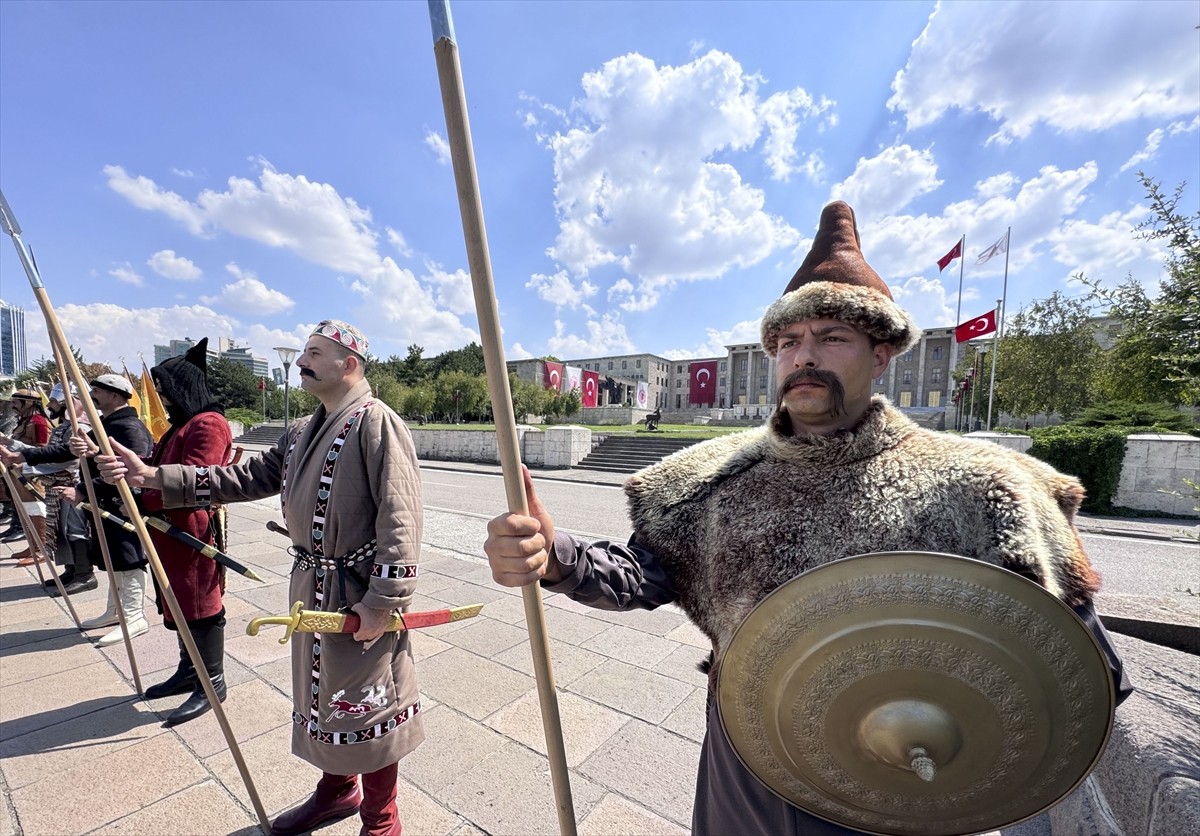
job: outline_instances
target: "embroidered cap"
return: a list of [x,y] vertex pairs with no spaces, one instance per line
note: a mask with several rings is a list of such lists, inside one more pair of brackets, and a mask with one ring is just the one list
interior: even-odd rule
[[133,388],[127,379],[120,375],[112,373],[108,373],[99,376],[90,382],[92,386],[118,394],[128,398],[132,396],[133,392]]
[[368,352],[368,341],[361,331],[354,326],[339,320],[323,320],[316,327],[310,336],[322,336],[335,342],[354,353],[365,360]]

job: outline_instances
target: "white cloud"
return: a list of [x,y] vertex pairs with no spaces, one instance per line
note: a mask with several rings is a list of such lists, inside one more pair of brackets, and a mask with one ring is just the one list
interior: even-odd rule
[[572,282],[565,271],[561,270],[552,275],[534,274],[524,287],[534,289],[539,297],[555,305],[556,309],[565,307],[575,310],[582,304],[584,299],[593,296],[597,293],[597,288],[585,279],[581,279],[577,285]]
[[135,271],[129,263],[125,263],[109,270],[108,274],[127,284],[140,287],[144,284],[143,277]]
[[184,281],[197,279],[202,275],[202,271],[190,260],[181,256],[177,256],[174,250],[166,249],[154,253],[147,262],[148,266],[161,276],[170,279]]
[[233,262],[226,265],[226,270],[238,280],[224,286],[218,295],[200,297],[204,304],[238,311],[247,315],[271,315],[290,310],[295,306],[295,301],[282,292],[269,288],[251,272],[242,270]]
[[436,290],[435,298],[439,305],[456,314],[475,313],[473,289],[470,275],[467,271],[459,269],[451,273],[442,269],[441,265],[432,262],[425,265],[429,275],[425,278]]
[[1161,273],[1161,267],[1167,255],[1165,243],[1161,241],[1147,241],[1138,236],[1137,226],[1149,216],[1148,208],[1138,206],[1124,213],[1116,212],[1108,213],[1094,223],[1079,219],[1069,220],[1053,231],[1047,237],[1054,260],[1063,265],[1068,275],[1081,272],[1090,279],[1096,279],[1110,285],[1119,284],[1132,271],[1135,277],[1144,283],[1157,281]]
[[938,3],[925,29],[913,44],[907,64],[894,78],[888,106],[905,114],[909,130],[933,123],[949,109],[985,112],[1000,125],[990,140],[1005,143],[1027,136],[1039,122],[1059,131],[1097,131],[1138,118],[1172,118],[1196,112],[1200,92],[1200,74],[1196,74],[1195,4],[1160,0],[1090,4],[1084,25],[1077,4],[1022,0],[1004,3]]
[[559,233],[548,253],[576,277],[610,264],[621,268],[637,285],[637,310],[652,307],[661,292],[679,281],[718,278],[734,267],[748,267],[795,243],[799,234],[781,219],[766,212],[763,191],[745,182],[730,160],[760,143],[770,171],[781,180],[797,170],[819,173],[820,162],[815,153],[800,151],[799,125],[833,105],[798,88],[761,99],[762,78],[746,72],[731,56],[713,50],[682,66],[661,66],[635,53],[615,58],[582,78],[583,97],[573,103],[573,121],[545,140],[553,153]]
[[[342,285],[363,298],[352,320],[369,335],[375,334],[382,355],[416,342],[437,351],[460,347],[479,336],[452,312],[440,308],[432,293],[422,286],[410,270],[401,269],[392,258],[379,253],[380,236],[373,227],[371,212],[348,197],[342,197],[332,185],[310,181],[304,176],[277,172],[266,160],[259,160],[262,170],[257,182],[239,177],[228,178],[226,191],[203,190],[193,203],[143,177],[132,177],[117,165],[104,168],[111,188],[139,207],[162,213],[184,224],[193,234],[209,238],[222,231],[275,247],[284,248],[316,264],[346,276]],[[403,239],[388,235],[393,246]],[[256,289],[248,285],[241,292],[251,293]]]
[[937,165],[930,150],[915,150],[906,144],[886,148],[873,158],[859,158],[854,172],[830,191],[833,198],[844,200],[854,207],[860,222],[895,213],[903,209],[919,196],[937,189],[943,182],[937,178]]
[[438,163],[442,165],[450,165],[451,161],[451,152],[447,141],[441,134],[436,131],[427,129],[424,139],[425,144],[432,150]]
[[750,344],[759,342],[761,335],[761,318],[740,321],[728,329],[723,330],[712,328],[706,328],[706,340],[692,349],[669,349],[661,354],[671,360],[680,360],[721,356],[727,356],[726,346],[738,344]]
[[517,360],[531,359],[535,356],[525,348],[520,342],[516,342],[506,354],[506,359]]
[[[895,300],[900,306],[911,314],[920,327],[925,328],[944,326],[955,324],[954,319],[956,312],[955,292],[949,292],[938,278],[926,278],[922,276],[912,276],[901,282],[890,282],[889,286]],[[963,317],[975,315],[963,310]]]
[[555,334],[547,340],[549,353],[561,357],[576,358],[634,353],[635,348],[618,316],[610,312],[598,320],[594,319],[586,323],[588,333],[586,337],[565,333],[565,324],[559,320],[555,320]]
[[197,175],[189,169],[183,169],[172,167],[171,172],[176,175],[183,178],[188,179],[194,178]]
[[404,236],[399,232],[387,226],[385,230],[388,240],[399,253],[406,258],[412,257],[413,251]]
[[1164,138],[1168,135],[1172,137],[1197,130],[1200,126],[1200,116],[1196,116],[1190,123],[1181,120],[1173,122],[1165,129],[1161,128],[1155,129],[1147,136],[1144,146],[1136,152],[1120,167],[1120,171],[1124,172],[1135,167],[1143,162],[1157,158],[1159,149]]

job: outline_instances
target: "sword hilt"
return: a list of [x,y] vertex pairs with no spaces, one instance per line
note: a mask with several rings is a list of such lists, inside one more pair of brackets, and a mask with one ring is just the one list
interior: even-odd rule
[[297,600],[292,607],[288,616],[268,616],[251,619],[247,627],[247,635],[256,636],[261,626],[268,625],[286,625],[284,637],[279,640],[280,644],[286,645],[300,622],[300,614],[303,607],[303,602]]

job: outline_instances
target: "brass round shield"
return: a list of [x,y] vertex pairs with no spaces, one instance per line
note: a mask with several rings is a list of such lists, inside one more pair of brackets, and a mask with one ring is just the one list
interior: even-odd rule
[[843,826],[885,836],[964,836],[1008,826],[1043,812],[1080,784],[1101,756],[1111,730],[1115,704],[1113,677],[1096,639],[1072,610],[1043,588],[1011,572],[974,559],[934,553],[892,552],[849,557],[805,572],[763,598],[739,626],[719,665],[718,702],[722,724],[740,759],[771,791],[806,811]]

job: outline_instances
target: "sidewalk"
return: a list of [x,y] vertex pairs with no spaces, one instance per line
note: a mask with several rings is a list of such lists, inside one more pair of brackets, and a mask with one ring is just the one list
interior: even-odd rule
[[[0,836],[107,834],[194,836],[258,833],[257,817],[212,713],[175,729],[162,729],[161,721],[183,698],[146,702],[136,695],[124,644],[99,650],[92,642],[106,631],[77,632],[61,599],[46,597],[33,571],[2,561],[0,574]],[[415,610],[485,603],[479,618],[413,634],[428,740],[400,764],[399,804],[406,834],[440,836],[555,834],[558,829],[520,592],[495,587],[484,562],[425,548]],[[560,596],[545,595],[576,818],[581,834],[686,834],[704,716],[705,678],[695,667],[707,653],[707,642],[679,610],[614,614],[584,608]],[[230,553],[267,579],[263,586],[231,573],[226,597],[228,698],[224,707],[269,817],[303,800],[315,785],[318,771],[290,754],[290,665],[279,628],[264,628],[257,638],[244,635],[250,618],[288,610],[286,541],[263,526],[279,514],[274,500],[230,506]],[[143,687],[165,679],[178,660],[174,637],[151,615],[152,631],[132,641]],[[71,598],[81,620],[101,612],[108,584],[102,580],[100,589]],[[316,830],[317,834],[357,834],[356,817]],[[0,545],[0,559],[16,549]]]

